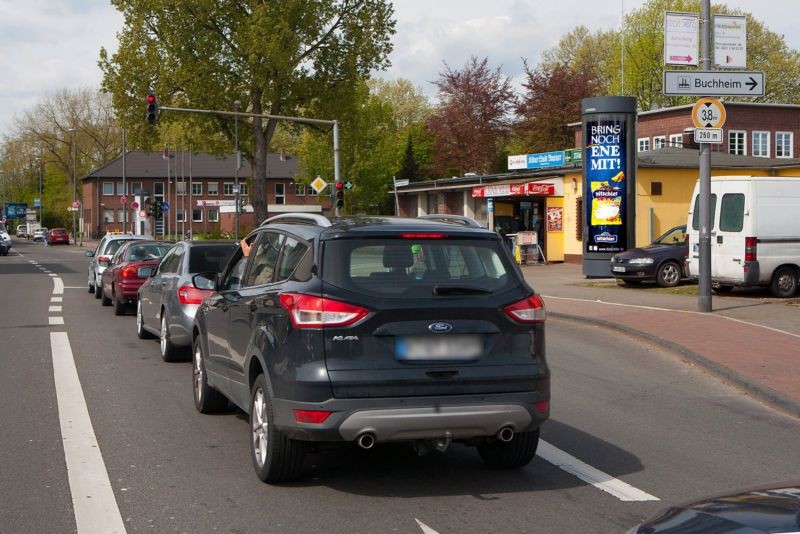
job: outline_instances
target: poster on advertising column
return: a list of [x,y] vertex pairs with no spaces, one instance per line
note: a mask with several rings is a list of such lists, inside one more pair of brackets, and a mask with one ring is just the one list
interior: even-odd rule
[[587,140],[584,161],[586,177],[585,204],[588,233],[586,241],[587,252],[614,253],[627,250],[627,212],[628,208],[626,190],[626,135],[625,120],[595,120],[586,123]]

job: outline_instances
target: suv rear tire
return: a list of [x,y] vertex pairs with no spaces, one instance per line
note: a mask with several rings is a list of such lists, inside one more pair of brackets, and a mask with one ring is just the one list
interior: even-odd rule
[[508,469],[524,467],[532,461],[538,447],[539,437],[539,428],[535,430],[527,432],[515,433],[513,439],[508,442],[495,441],[478,446],[478,453],[486,466],[495,469]]
[[291,439],[275,428],[271,398],[264,375],[260,374],[256,379],[251,389],[251,408],[249,417],[251,432],[251,455],[257,476],[264,482],[286,482],[298,478],[302,471],[305,450],[305,446],[303,442]]

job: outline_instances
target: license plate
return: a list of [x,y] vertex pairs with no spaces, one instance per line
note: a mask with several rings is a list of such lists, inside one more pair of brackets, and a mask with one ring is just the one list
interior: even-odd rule
[[611,270],[614,272],[622,272],[622,273],[626,272],[626,268],[622,266],[613,266]]
[[473,360],[478,358],[483,350],[481,337],[473,335],[443,335],[441,336],[419,336],[398,338],[396,342],[396,358],[402,360]]

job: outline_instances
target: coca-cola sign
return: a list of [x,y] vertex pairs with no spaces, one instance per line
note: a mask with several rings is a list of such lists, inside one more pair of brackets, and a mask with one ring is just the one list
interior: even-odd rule
[[557,194],[557,188],[555,182],[529,182],[520,184],[502,184],[483,186],[477,186],[472,188],[472,198],[485,198],[515,196],[552,196]]

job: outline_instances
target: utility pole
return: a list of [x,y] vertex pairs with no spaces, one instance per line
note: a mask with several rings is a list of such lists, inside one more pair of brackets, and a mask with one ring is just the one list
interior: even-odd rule
[[68,131],[72,133],[73,156],[72,160],[73,188],[72,217],[73,221],[72,228],[73,240],[73,244],[77,245],[76,222],[77,210],[75,206],[75,202],[77,198],[76,171],[77,152],[76,133],[76,129],[71,127]]
[[[234,115],[235,127],[235,180],[234,184],[235,200],[235,218],[234,227],[235,225],[234,237],[235,241],[239,242],[239,215],[241,198],[240,194],[239,175],[240,159],[238,141],[238,115]],[[234,103],[234,110],[238,113],[241,102],[237,99]]]
[[[123,127],[122,134],[122,175],[123,191],[123,195],[127,195],[126,180],[126,132]],[[123,235],[127,230],[127,202],[123,206]]]
[[[710,206],[711,192],[711,145],[707,143],[700,143],[699,156],[699,217],[700,221],[699,238],[699,263],[698,312],[712,312],[711,286],[711,210]],[[711,65],[710,56],[710,31],[711,27],[710,0],[702,0],[701,5],[700,27],[701,55],[701,70],[708,71]]]

